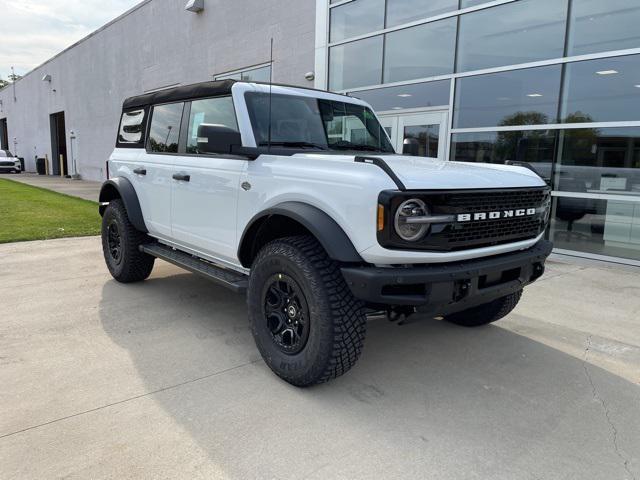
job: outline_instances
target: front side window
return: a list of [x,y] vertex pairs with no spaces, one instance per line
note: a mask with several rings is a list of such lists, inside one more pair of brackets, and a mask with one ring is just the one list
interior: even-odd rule
[[186,149],[187,153],[200,153],[198,150],[198,129],[201,124],[221,125],[232,129],[238,131],[237,123],[232,97],[221,97],[208,99],[193,101],[191,105],[187,143]]
[[154,107],[149,135],[149,143],[148,147],[151,152],[170,153],[177,153],[182,113],[184,104],[182,103],[173,103],[175,104],[158,105]]
[[142,139],[144,127],[144,120],[145,112],[142,108],[138,110],[124,112],[121,119],[120,128],[118,138],[118,143],[132,143],[130,144],[140,143]]
[[269,131],[271,131],[271,145],[282,147],[307,148],[319,150],[372,151],[387,153],[395,153],[376,117],[369,108],[355,104],[298,96],[274,94],[271,100],[271,116],[269,112],[269,95],[261,93],[247,93],[246,98],[257,146],[269,146]]

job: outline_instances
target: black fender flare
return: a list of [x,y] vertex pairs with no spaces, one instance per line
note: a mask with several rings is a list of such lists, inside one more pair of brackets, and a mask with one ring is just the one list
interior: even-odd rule
[[323,247],[331,259],[346,263],[363,263],[364,261],[347,235],[337,222],[326,213],[318,208],[302,202],[287,201],[265,210],[255,215],[246,226],[241,237],[238,248],[238,257],[244,265],[243,259],[247,241],[251,241],[247,234],[256,234],[259,228],[254,228],[267,218],[276,215],[287,217],[295,221],[307,229],[318,241]]
[[110,201],[116,198],[121,198],[125,206],[129,219],[134,227],[138,230],[148,234],[148,230],[145,224],[144,219],[137,194],[131,182],[126,177],[114,177],[104,182],[101,188],[99,198],[100,205],[99,210],[102,216],[106,208],[106,204]]

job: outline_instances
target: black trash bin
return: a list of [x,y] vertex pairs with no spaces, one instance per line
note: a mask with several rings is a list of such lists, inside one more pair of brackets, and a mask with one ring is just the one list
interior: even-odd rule
[[24,172],[25,170],[25,161],[23,157],[18,157],[19,160],[21,165],[21,171]]
[[36,169],[38,174],[41,175],[45,175],[46,173],[45,160],[46,162],[45,158],[37,158],[36,161]]

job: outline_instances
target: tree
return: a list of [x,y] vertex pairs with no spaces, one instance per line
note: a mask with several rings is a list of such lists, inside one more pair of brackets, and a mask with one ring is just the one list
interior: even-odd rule
[[9,85],[10,83],[9,81],[5,80],[0,77],[0,89],[1,89]]

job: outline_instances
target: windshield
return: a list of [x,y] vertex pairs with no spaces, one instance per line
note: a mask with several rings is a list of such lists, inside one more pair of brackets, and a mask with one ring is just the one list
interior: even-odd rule
[[[317,149],[315,150],[365,151],[387,153],[395,153],[384,131],[373,113],[369,108],[354,104],[293,95],[273,94],[271,101],[271,146]],[[246,99],[257,146],[269,146],[269,93],[247,92]]]

